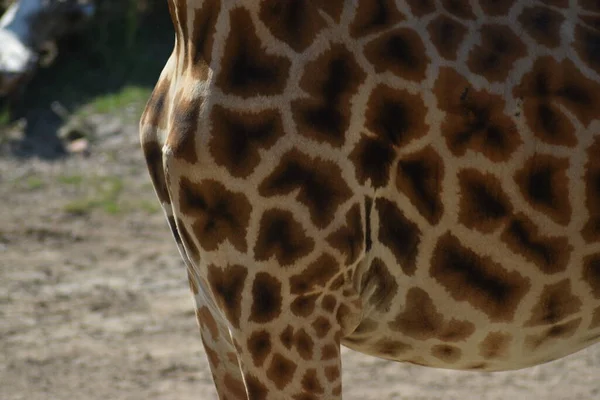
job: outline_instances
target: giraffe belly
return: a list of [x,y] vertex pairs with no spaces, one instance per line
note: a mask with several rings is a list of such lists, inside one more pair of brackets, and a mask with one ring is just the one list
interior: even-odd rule
[[585,335],[568,338],[560,338],[556,332],[554,335],[547,330],[538,334],[527,335],[496,332],[483,329],[472,339],[458,342],[437,339],[419,340],[408,338],[402,334],[387,334],[379,332],[367,338],[360,334],[353,334],[342,339],[342,344],[351,349],[369,355],[393,361],[404,362],[429,367],[459,370],[490,371],[505,371],[526,368],[556,360],[581,350],[600,341],[600,334]]
[[[468,252],[461,253],[450,245],[441,248],[445,254],[459,253],[453,260],[454,269],[435,256],[426,263],[417,259],[414,270],[403,268],[376,242],[368,259],[360,264],[354,277],[363,305],[362,316],[354,331],[342,338],[342,344],[356,351],[386,359],[432,367],[462,370],[501,371],[524,368],[555,360],[600,342],[600,300],[588,296],[588,289],[580,278],[581,265],[568,265],[562,280],[526,280],[522,281],[497,265],[493,268],[489,265],[481,264]],[[515,271],[521,271],[524,277],[531,266],[526,264],[513,265]],[[436,279],[436,269],[440,270],[443,276]]]

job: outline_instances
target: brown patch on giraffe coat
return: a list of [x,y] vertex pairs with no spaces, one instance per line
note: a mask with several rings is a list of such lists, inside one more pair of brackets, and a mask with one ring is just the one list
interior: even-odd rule
[[424,340],[435,338],[445,341],[450,341],[454,342],[464,340],[470,336],[475,330],[474,324],[468,321],[462,321],[454,319],[445,321],[443,314],[438,311],[432,299],[426,291],[418,287],[413,287],[408,290],[406,297],[406,302],[401,313],[393,321],[388,324],[390,329],[401,333],[411,338],[419,340]]
[[351,197],[352,193],[342,176],[340,167],[332,162],[310,157],[296,150],[292,150],[281,157],[280,163],[275,169],[260,185],[258,189],[261,196],[267,197],[287,195],[292,194],[301,203],[308,208],[313,222],[319,227],[326,227],[334,218],[338,208]]
[[599,31],[600,31],[600,15],[581,15],[580,13],[579,18],[583,25],[584,25],[594,30]]
[[508,271],[488,257],[479,255],[461,244],[460,240],[450,233],[446,233],[439,239],[434,251],[430,271],[431,276],[447,290],[453,299],[457,301],[465,301],[488,315],[492,322],[510,321],[522,299],[529,290],[531,285],[528,278],[524,277],[516,271]]
[[254,254],[256,259],[260,261],[267,261],[273,257],[275,257],[280,266],[288,266],[292,265],[297,261],[310,254],[316,244],[313,239],[307,236],[301,224],[297,222],[291,212],[278,209],[270,209],[265,211],[260,221],[260,227],[257,240],[254,247]]
[[397,359],[403,354],[412,349],[412,346],[403,342],[397,340],[389,339],[382,339],[374,343],[372,347],[376,354],[384,357],[390,359]]
[[355,167],[355,175],[358,181],[364,186],[370,180],[370,185],[374,188],[380,188],[386,186],[390,176],[390,170],[396,155],[395,148],[380,138],[367,136],[363,134],[361,138],[350,155],[350,159]]
[[304,72],[299,83],[301,89],[309,96],[292,101],[292,114],[299,134],[319,142],[325,142],[337,147],[341,146],[345,143],[346,135],[350,123],[351,105],[351,99],[357,92],[359,87],[365,79],[366,75],[357,62],[351,51],[341,44],[332,44],[330,48],[316,59],[308,62],[304,67]]
[[328,294],[324,296],[321,302],[321,308],[327,312],[329,313],[333,313],[336,306],[337,306],[337,302],[336,297],[330,294]]
[[245,375],[244,377],[246,389],[248,393],[248,400],[266,400],[269,393],[267,388],[259,379],[252,375]]
[[599,3],[595,0],[579,0],[578,2],[578,6],[586,10],[600,12],[600,3]]
[[266,371],[266,374],[270,381],[274,383],[277,388],[281,390],[287,386],[292,380],[297,367],[296,363],[288,359],[279,353],[274,353],[269,367]]
[[301,358],[305,360],[311,360],[313,357],[314,343],[310,335],[302,328],[295,333],[293,340],[297,351]]
[[[187,1],[177,1],[173,0],[169,5],[172,21],[176,31],[176,45],[177,43],[176,51],[178,59],[182,58],[184,65],[187,65],[189,53],[186,45],[188,42],[188,17],[187,10],[188,12]],[[179,55],[181,48],[183,51],[183,56]]]
[[555,48],[561,45],[560,29],[565,17],[560,13],[548,7],[538,5],[524,8],[518,18],[519,23],[528,34],[540,44],[550,48]]
[[600,299],[600,253],[596,253],[588,256],[584,258],[583,263],[583,270],[582,277],[584,281],[588,284],[594,297]]
[[525,257],[528,261],[532,262],[543,272],[547,274],[552,274],[561,272],[566,270],[573,248],[567,237],[551,237],[541,235],[536,225],[523,214],[517,214],[508,224],[501,236],[502,241],[505,242],[512,251]]
[[306,393],[302,392],[304,393],[297,394],[292,397],[293,400],[319,400],[319,396],[315,394]]
[[512,206],[502,187],[502,183],[493,175],[489,173],[485,174],[473,169],[464,169],[458,173],[460,191],[459,216],[459,221],[468,228],[475,229],[484,233],[491,233],[498,229],[512,213]]
[[223,381],[224,385],[227,389],[235,398],[242,399],[246,399],[246,389],[243,381],[239,379],[233,377],[230,373],[226,373]]
[[600,306],[594,310],[591,323],[588,329],[595,329],[599,327],[600,327]]
[[293,340],[294,330],[292,326],[288,325],[282,332],[279,337],[280,341],[283,346],[289,350],[292,348],[293,344]]
[[429,146],[415,153],[403,156],[399,161],[397,166],[396,185],[397,189],[409,198],[411,203],[428,222],[433,225],[437,224],[443,215],[444,209],[443,203],[441,199],[442,188],[442,184],[444,173],[444,164],[441,158],[433,148]]
[[517,60],[527,56],[527,49],[522,41],[510,27],[497,24],[485,24],[480,27],[481,44],[474,46],[470,52],[467,64],[470,70],[474,73],[482,76],[491,82],[503,82],[507,79]]
[[312,2],[308,0],[292,0],[290,1],[269,1],[261,2],[260,9],[258,16],[269,30],[273,36],[289,45],[293,49],[298,52],[302,52],[312,44],[315,37],[322,31],[325,26],[325,22],[318,10]]
[[581,59],[586,63],[588,67],[595,71],[596,73],[600,73],[600,57],[598,49],[600,48],[600,32],[597,30],[589,29],[582,25],[577,25],[575,29],[575,41],[574,46]]
[[336,21],[340,20],[346,1],[344,0],[318,0],[317,2],[313,1],[313,3],[317,4],[319,8],[320,8]]
[[408,144],[412,141],[428,133],[428,125],[425,119],[427,109],[421,97],[404,90],[400,90],[381,84],[373,89],[368,101],[365,116],[368,133],[363,135],[350,156],[355,165],[357,179],[363,186],[369,178],[373,187],[377,188],[386,186],[390,176],[390,170],[398,149]]
[[600,156],[600,137],[597,137],[593,145],[588,148],[587,155],[588,159],[585,168],[585,186],[586,198],[585,203],[589,216],[587,221],[582,231],[583,238],[589,243],[600,242]]
[[372,222],[371,215],[373,207],[373,199],[367,195],[364,199],[365,219],[365,251],[368,252],[372,249]]
[[542,333],[535,335],[528,335],[525,339],[525,346],[532,351],[536,351],[542,346],[553,340],[560,339],[566,339],[573,336],[582,322],[582,318],[578,318],[562,324],[557,324],[549,328]]
[[317,370],[313,368],[307,369],[303,376],[301,383],[302,387],[305,392],[312,394],[320,394],[324,393],[324,389],[319,379],[317,374]]
[[424,136],[428,131],[428,125],[425,119],[427,110],[421,96],[411,94],[407,91],[397,89],[381,84],[373,89],[369,98],[365,115],[366,121],[365,125],[367,129],[385,142],[397,147],[403,147],[415,139]]
[[345,264],[347,266],[354,264],[365,249],[365,238],[361,213],[361,206],[357,202],[346,214],[346,224],[328,236],[326,240],[331,246],[339,251],[346,257]]
[[379,214],[379,218],[380,224],[378,237],[380,242],[391,250],[404,274],[411,276],[415,274],[418,250],[421,240],[421,232],[417,225],[406,217],[393,201],[382,198],[378,198],[375,206]]
[[224,310],[228,320],[235,328],[239,327],[239,322],[241,313],[242,293],[245,286],[248,273],[248,268],[238,265],[234,265],[221,268],[209,264],[207,278],[213,294],[217,302]]
[[340,379],[341,378],[340,367],[337,365],[333,365],[335,366],[331,366],[325,367],[325,376],[329,382],[334,382]]
[[252,333],[247,342],[247,347],[252,357],[255,366],[261,367],[269,354],[270,354],[272,350],[272,345],[270,333],[265,330],[261,330]]
[[355,18],[351,25],[349,30],[352,37],[357,38],[369,35],[391,27],[404,19],[404,15],[398,10],[394,0],[374,0],[358,2],[357,8],[355,12]]
[[549,56],[537,58],[530,72],[524,75],[522,81],[513,91],[514,96],[523,100],[522,106],[527,123],[536,137],[548,143],[563,146],[575,146],[578,141],[574,126],[560,108],[564,107],[569,111],[583,124],[587,126],[594,120],[598,118],[597,110],[600,109],[600,84],[585,77],[577,66],[570,60],[566,59],[560,62]]
[[189,46],[189,51],[192,74],[196,79],[206,79],[212,59],[212,53],[216,31],[216,26],[218,17],[221,11],[221,4],[220,0],[203,1],[200,8],[195,9],[194,13],[192,34],[189,41],[186,45]]
[[198,162],[198,156],[196,148],[196,137],[201,106],[200,101],[193,99],[183,99],[183,92],[179,92],[176,96],[171,110],[169,122],[168,133],[164,147],[170,148],[174,158],[184,160],[192,165]]
[[206,251],[216,250],[220,244],[227,240],[237,249],[243,252],[247,251],[246,235],[252,208],[245,194],[230,191],[222,184],[214,180],[206,180],[196,183],[182,176],[179,187],[179,200],[180,212],[184,215],[193,218],[191,228],[201,247]]
[[448,16],[443,14],[441,14],[431,21],[427,27],[431,42],[436,48],[439,55],[449,60],[456,60],[458,55],[458,50],[464,39],[468,30],[463,24]]
[[321,360],[328,360],[337,359],[340,355],[339,345],[330,344],[326,345],[324,345],[321,350]]
[[220,364],[221,361],[220,361],[218,353],[213,350],[213,349],[209,347],[205,339],[201,336],[201,340],[203,344],[204,350],[206,354],[208,360],[211,366],[211,369],[214,370],[218,368]]
[[[176,28],[179,26],[177,19],[177,13],[175,5],[175,0],[167,0],[169,12],[172,24]],[[180,40],[180,34],[179,30],[175,28],[176,40]]]
[[507,15],[509,11],[516,2],[516,0],[479,0],[479,4],[482,9],[487,15],[494,16],[502,16]]
[[495,162],[506,161],[519,146],[522,142],[514,121],[505,113],[506,103],[502,96],[491,94],[484,90],[474,90],[468,80],[449,67],[444,67],[440,69],[433,91],[437,98],[439,108],[447,113],[441,125],[441,131],[451,152],[457,156],[464,156],[468,150],[480,153]]
[[376,73],[382,73],[389,72],[403,79],[414,81],[423,81],[426,77],[426,71],[430,61],[422,41],[420,35],[411,28],[398,28],[379,36],[367,44],[364,49],[365,56],[372,65]]
[[470,20],[475,19],[475,15],[471,6],[470,3],[463,0],[442,0],[442,4],[445,9],[451,14],[457,18]]
[[406,0],[406,2],[410,8],[412,14],[416,17],[421,17],[425,15],[430,14],[436,11],[436,6],[434,0]]
[[314,294],[310,295],[305,295],[296,297],[290,306],[290,310],[291,310],[293,314],[299,317],[307,317],[313,313],[316,305],[316,301],[319,296],[318,294]]
[[545,214],[557,223],[565,225],[571,221],[572,209],[569,199],[570,190],[567,175],[567,170],[569,167],[569,160],[536,153],[527,160],[519,171],[517,171],[514,178],[524,198],[530,205],[534,209]]
[[259,164],[262,158],[259,151],[270,149],[284,134],[283,124],[279,110],[267,110],[256,113],[249,113],[236,110],[229,110],[216,104],[211,111],[210,119],[212,127],[212,131],[209,142],[209,149],[217,165],[225,167],[232,176],[244,178],[248,177]]
[[483,358],[487,360],[504,358],[508,356],[510,348],[510,342],[512,341],[512,337],[509,333],[495,332],[490,332],[485,338],[479,345],[479,353]]
[[460,360],[462,353],[461,349],[455,346],[447,345],[436,345],[432,347],[431,352],[433,356],[447,363],[451,364],[455,363]]
[[307,268],[297,274],[290,277],[290,293],[297,295],[304,294],[310,292],[324,289],[329,281],[339,272],[340,268],[335,258],[329,254],[325,253],[319,257],[316,261],[312,262]]
[[208,329],[213,340],[213,341],[217,340],[219,336],[219,332],[217,324],[211,312],[205,305],[198,309],[196,309],[196,317],[198,322],[200,326]]
[[252,287],[252,305],[250,313],[249,320],[260,323],[265,323],[271,321],[280,315],[282,310],[282,303],[281,282],[276,278],[265,272],[260,272],[256,274]]
[[141,131],[141,139],[143,146],[148,141],[156,140],[155,128],[166,129],[167,125],[167,119],[169,100],[169,93],[171,85],[171,79],[165,76],[161,78],[155,86],[140,119]]
[[264,44],[257,35],[255,26],[249,13],[246,9],[239,7],[230,11],[230,25],[239,28],[229,30],[220,67],[216,72],[215,84],[225,93],[246,97],[265,95],[266,96],[280,94],[284,91],[289,74],[291,63],[289,59],[280,55],[270,54],[265,48]]
[[326,336],[330,331],[332,327],[331,322],[326,318],[322,316],[321,316],[314,320],[314,321],[311,325],[315,332],[318,338],[322,338]]
[[330,292],[335,292],[339,290],[345,283],[346,282],[345,277],[341,274],[330,283],[329,288]]
[[[162,150],[160,144],[155,140],[142,137],[142,147],[146,163],[154,189],[161,204],[171,204],[171,201],[166,183]],[[172,234],[176,232],[172,230]],[[145,128],[146,131],[149,128]]]
[[[376,311],[387,312],[398,293],[398,284],[393,276],[389,271],[382,259],[378,258],[374,258],[369,267],[364,273],[361,280],[360,289],[361,297],[365,298],[368,303],[375,307]],[[367,294],[371,295],[366,299]]]
[[580,311],[582,304],[581,300],[572,294],[571,282],[569,279],[565,279],[555,284],[545,285],[537,303],[533,308],[531,318],[525,324],[526,327],[534,327],[544,325],[553,325],[561,322],[567,318],[572,316]]

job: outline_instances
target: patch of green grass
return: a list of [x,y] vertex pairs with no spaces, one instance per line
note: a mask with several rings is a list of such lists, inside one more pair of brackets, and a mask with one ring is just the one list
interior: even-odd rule
[[[123,210],[119,202],[119,199],[124,186],[123,180],[117,176],[106,176],[102,177],[91,177],[86,182],[86,193],[83,197],[73,200],[65,205],[64,210],[69,213],[78,215],[85,214],[97,209],[101,210],[109,214],[115,215],[121,213]],[[78,185],[83,186],[82,181],[79,181]],[[70,181],[77,182],[77,179]]]
[[147,87],[133,86],[125,86],[119,91],[101,95],[91,100],[89,104],[90,109],[98,113],[107,114],[115,112],[134,105],[143,106],[151,94],[151,89]]
[[145,201],[141,201],[137,204],[139,209],[149,214],[154,214],[160,212],[161,210],[158,200],[154,201],[143,200]]
[[80,185],[83,181],[84,177],[81,175],[60,175],[57,179],[59,183],[69,185]]
[[45,186],[45,185],[44,181],[40,178],[35,176],[29,176],[25,181],[25,186],[30,190],[34,190],[39,189]]

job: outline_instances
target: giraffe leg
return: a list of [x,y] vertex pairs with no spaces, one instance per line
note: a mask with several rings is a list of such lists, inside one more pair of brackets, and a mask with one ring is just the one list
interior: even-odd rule
[[209,362],[214,382],[220,400],[248,400],[239,363],[236,350],[233,344],[230,333],[224,321],[220,321],[219,317],[213,313],[207,305],[198,300],[199,293],[195,295],[197,304],[196,315],[206,355]]
[[216,389],[220,400],[248,400],[246,392],[236,350],[233,344],[227,322],[223,318],[215,308],[214,304],[205,295],[201,283],[194,271],[183,241],[179,234],[173,218],[168,218],[171,228],[175,235],[176,242],[186,264],[189,284],[196,304],[196,316],[204,349],[208,360]]
[[203,293],[201,282],[194,272],[192,259],[196,258],[190,250],[193,245],[182,236],[172,204],[172,199],[166,184],[167,180],[164,167],[162,147],[154,129],[141,130],[142,143],[147,163],[154,186],[178,249],[187,268],[189,284],[196,304],[196,315],[204,348],[209,362],[213,378],[220,400],[247,400],[247,397],[239,364],[227,324],[216,310],[213,303],[207,300]]
[[315,318],[306,319],[294,317],[290,309],[282,308],[287,315],[273,323],[248,324],[248,328],[237,329],[232,331],[249,399],[274,400],[292,400],[341,399],[342,387],[341,383],[340,328],[335,319],[323,314]]

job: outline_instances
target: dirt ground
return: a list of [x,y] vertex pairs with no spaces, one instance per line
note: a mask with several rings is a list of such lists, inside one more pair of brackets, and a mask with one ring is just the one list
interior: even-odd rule
[[[62,154],[60,142],[55,136],[19,137],[18,132],[0,132],[6,139],[0,149],[0,400],[159,399],[216,399],[210,373],[200,342],[183,266],[154,196],[139,148],[136,123],[137,108],[127,118],[95,117],[87,121],[94,134],[86,154]],[[587,400],[600,399],[600,344],[567,358],[531,369],[507,373],[471,373],[437,370],[388,362],[344,350],[343,384],[346,399],[376,400],[387,399],[512,399]]]

